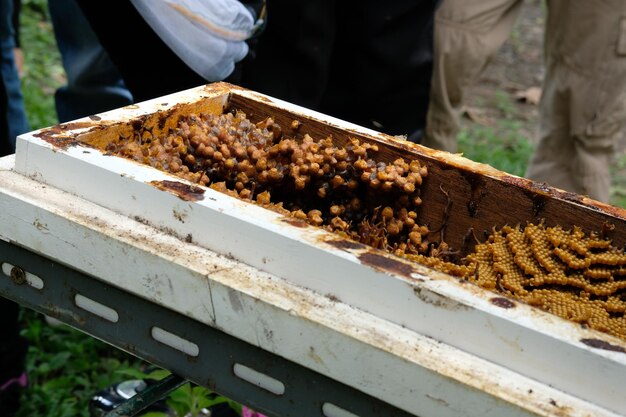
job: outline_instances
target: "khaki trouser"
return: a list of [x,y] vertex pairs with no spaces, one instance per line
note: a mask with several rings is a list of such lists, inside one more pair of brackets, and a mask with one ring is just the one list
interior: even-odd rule
[[521,9],[522,0],[444,0],[435,15],[433,74],[430,101],[425,136],[422,141],[423,145],[455,153],[457,149],[457,135],[460,129],[460,115],[463,104],[464,96],[469,88],[475,84],[489,61],[508,38]]
[[[602,201],[608,201],[610,181],[609,169],[617,143],[621,139],[626,121],[626,0],[549,0],[544,55],[545,75],[540,110],[539,142],[525,176],[567,190],[587,195]],[[507,38],[519,13],[522,0],[445,0],[437,13],[435,28],[435,58],[431,98],[424,145],[456,152],[456,136],[460,127],[460,113],[464,91],[476,81],[485,65]]]

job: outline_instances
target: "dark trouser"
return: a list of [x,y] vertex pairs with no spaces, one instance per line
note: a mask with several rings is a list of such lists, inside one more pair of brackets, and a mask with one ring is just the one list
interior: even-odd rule
[[[19,305],[0,296],[0,416],[12,416],[19,403],[19,397],[16,392],[16,385],[12,384],[5,386],[9,380],[18,376],[24,372],[24,364],[27,348],[25,340],[20,337],[18,323]],[[19,87],[19,80],[15,77],[0,77],[0,157],[14,152],[15,135],[22,132],[24,123],[23,109]],[[8,56],[4,50],[0,57],[0,65],[3,69],[2,75],[12,72],[16,73],[12,56]],[[6,45],[6,26],[1,26],[3,49]],[[2,12],[6,12],[6,3],[2,3],[3,7]],[[3,20],[3,24],[11,20]],[[8,17],[3,15],[2,19]]]
[[[0,389],[9,379],[19,376],[24,370],[24,362],[27,349],[25,341],[20,337],[18,323],[19,305],[0,296]],[[13,153],[13,148],[9,140],[8,100],[4,83],[0,81],[0,157]],[[19,398],[15,397],[14,392],[7,390],[0,390],[0,415],[10,415],[16,409]]]
[[[1,78],[0,81],[0,157],[14,153],[14,146],[9,140],[10,135],[9,130],[8,99],[4,81],[3,83]],[[2,62],[0,58],[0,63]]]
[[0,156],[14,153],[15,149],[15,140],[16,136],[25,132],[30,129],[28,121],[25,113],[20,81],[15,61],[14,50],[16,46],[15,39],[15,30],[13,27],[13,14],[15,3],[13,0],[0,0],[0,83],[2,83],[2,115],[7,131],[3,130],[0,139]]
[[244,63],[242,85],[370,128],[393,134],[410,134],[424,128],[429,96],[432,67],[432,45],[433,21],[436,1],[430,0],[301,0],[296,3],[288,0],[269,0],[269,24],[258,42],[255,59]]
[[0,333],[1,337],[0,348],[0,387],[8,379],[19,376],[24,370],[24,361],[26,353],[26,344],[19,334],[20,329],[18,323],[19,306],[14,302],[0,296]]
[[19,407],[20,395],[20,390],[25,382],[17,378],[25,372],[25,359],[27,351],[27,345],[25,340],[19,336],[18,316],[19,312],[19,305],[0,296],[0,406],[0,415],[4,417],[13,416]]
[[55,103],[59,122],[65,122],[98,113],[132,104],[132,97],[124,85],[121,76],[98,41],[88,22],[84,17],[75,0],[49,0],[48,5],[57,44],[61,53],[63,64],[67,77],[67,84],[56,90],[55,97]]
[[119,71],[135,102],[139,102],[204,84],[207,82],[183,63],[156,35],[132,5],[130,1],[117,1],[111,2],[105,1],[77,0],[85,16],[111,59]]
[[[264,33],[254,42],[253,51],[238,67],[228,81],[347,120],[393,134],[410,134],[424,129],[432,72],[432,33],[436,0],[390,0],[383,2],[372,0],[302,0],[295,2],[284,0],[269,0],[268,24]],[[156,35],[142,19],[129,2],[98,2],[78,0],[105,48],[120,71],[135,100],[140,101],[203,84],[204,80],[184,64]]]

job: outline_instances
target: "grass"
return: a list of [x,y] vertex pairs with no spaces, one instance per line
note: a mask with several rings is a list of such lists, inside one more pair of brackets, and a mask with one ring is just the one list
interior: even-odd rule
[[23,394],[18,417],[39,416],[72,417],[78,416],[85,417],[89,416],[88,409],[89,398],[98,391],[116,382],[123,380],[123,372],[127,369],[140,369],[144,363],[136,358],[65,325],[54,327],[47,324],[40,315],[32,311],[23,309],[21,320],[23,327],[23,336],[29,341],[29,349],[27,357],[27,370],[29,378],[29,387]]
[[612,178],[613,178],[611,190],[611,204],[619,207],[626,208],[626,153],[621,153],[618,157],[612,169]]
[[[28,340],[29,346],[26,366],[29,379],[29,386],[22,394],[21,405],[16,417],[42,416],[57,417],[89,417],[89,400],[97,392],[116,383],[130,379],[160,379],[169,374],[161,369],[144,374],[144,369],[153,368],[150,364],[63,324],[56,326],[49,325],[40,314],[30,310],[22,309],[20,321],[23,327],[22,336]],[[226,403],[240,414],[242,406],[203,388],[187,383],[170,395],[166,402],[177,416],[201,416],[203,409]],[[165,413],[149,412],[145,417],[170,417]]]
[[469,159],[487,164],[506,172],[519,176],[523,176],[534,149],[532,143],[522,132],[522,124],[518,109],[518,104],[513,101],[508,93],[498,90],[492,96],[487,106],[491,108],[498,116],[498,120],[493,126],[476,123],[467,123],[459,133],[457,137],[459,152]]
[[498,128],[474,125],[463,129],[458,135],[459,149],[468,159],[489,164],[500,170],[519,176],[523,176],[534,147],[520,132],[520,123],[506,119],[498,122]]
[[46,0],[23,0],[20,31],[22,47],[24,54],[24,74],[22,78],[22,84],[27,114],[32,130],[57,124],[56,112],[54,106],[54,90],[65,83],[65,75],[61,64],[61,60],[53,34]]

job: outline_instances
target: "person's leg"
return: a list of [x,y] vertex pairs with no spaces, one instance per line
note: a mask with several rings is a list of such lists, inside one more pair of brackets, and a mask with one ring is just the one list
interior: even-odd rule
[[18,135],[30,130],[30,126],[24,108],[23,96],[21,88],[21,84],[15,63],[14,56],[13,47],[3,43],[2,48],[2,77],[6,88],[7,100],[7,114],[9,122],[9,135],[8,139],[13,152],[15,148],[15,139]]
[[132,103],[132,96],[124,84],[118,70],[109,58],[75,0],[49,0],[48,4],[57,44],[61,54],[64,68],[67,75],[67,84],[56,91],[55,100],[57,113],[60,123],[124,106]]
[[322,105],[322,111],[376,130],[395,135],[405,135],[414,141],[419,141],[424,129],[429,97],[433,55],[432,51],[434,14],[438,1],[434,0],[352,1],[337,1],[336,10],[336,34],[333,47],[333,53],[329,68],[329,82]]
[[522,6],[522,0],[444,0],[437,11],[435,19],[434,40],[434,58],[432,84],[425,136],[421,144],[433,148],[453,152],[457,151],[457,135],[460,129],[460,118],[465,93],[476,81],[490,60],[509,36]]
[[336,0],[270,0],[268,4],[268,25],[256,42],[254,57],[243,62],[241,84],[245,87],[300,105],[318,110],[327,87],[330,61],[335,35],[335,16]]
[[27,345],[25,340],[20,337],[18,322],[19,306],[15,303],[0,296],[0,333],[2,337],[0,344],[0,415],[4,417],[12,416],[17,410],[19,406],[19,398],[20,390],[26,386],[27,381],[25,371],[25,359],[27,351]]
[[20,81],[15,62],[14,52],[15,44],[15,29],[12,25],[13,0],[0,0],[0,8],[1,12],[0,21],[0,73],[6,98],[6,115],[8,123],[8,136],[3,139],[6,143],[0,145],[10,153],[13,153],[15,149],[15,140],[16,136],[29,130],[30,129],[24,108],[23,98]]
[[205,84],[205,80],[188,67],[177,57],[148,25],[129,1],[108,1],[76,0],[99,40],[120,73],[135,102],[142,101]]
[[[20,336],[18,322],[19,306],[13,302],[0,296],[0,416],[13,416],[19,406],[19,390],[25,386],[26,382],[24,371],[24,365],[27,348],[26,343]],[[10,98],[8,91],[6,77],[1,77],[0,82],[0,157],[14,153],[15,127],[13,120],[13,114],[9,106]],[[6,33],[12,33],[4,24],[11,21],[9,16],[1,15],[0,32],[4,42]],[[1,0],[0,5],[0,15],[11,10],[8,6],[12,6],[12,0]],[[0,56],[0,64],[4,69],[6,56],[3,52]],[[11,60],[13,43],[11,41]]]
[[365,126],[393,134],[410,134],[423,128],[428,99],[432,62],[432,23],[436,0],[395,0],[387,2],[367,1],[304,0],[297,2],[275,0],[269,2],[268,26],[258,41],[255,59],[244,64],[242,83],[246,87]]
[[563,0],[549,0],[548,5],[548,16],[545,39],[545,63],[546,71],[540,108],[540,140],[527,171],[526,176],[534,180],[546,182],[553,186],[589,196],[600,201],[608,201],[611,177],[609,171],[617,142],[623,137],[626,124],[626,23],[626,3],[620,0],[601,1],[595,0],[582,3]]
[[[8,102],[8,96],[7,98],[6,87],[3,78],[0,78],[0,157],[2,157],[13,153],[15,146],[9,139],[10,136],[9,131]],[[3,57],[0,53],[0,66],[4,62]]]

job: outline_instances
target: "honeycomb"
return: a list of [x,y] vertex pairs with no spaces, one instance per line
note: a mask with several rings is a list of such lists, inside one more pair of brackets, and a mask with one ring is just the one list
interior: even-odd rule
[[343,146],[336,145],[331,136],[317,141],[306,133],[301,140],[284,135],[281,127],[270,118],[254,124],[241,111],[219,115],[196,114],[183,117],[169,134],[156,137],[148,130],[138,130],[130,137],[121,137],[107,145],[106,151],[171,173],[188,180],[263,206],[354,240],[472,282],[482,287],[517,299],[566,319],[626,340],[626,254],[595,234],[586,234],[579,228],[565,230],[560,227],[546,227],[543,223],[511,226],[494,229],[485,242],[477,244],[473,252],[457,261],[446,243],[435,239],[437,233],[417,221],[422,202],[420,188],[429,171],[418,161],[399,158],[391,163],[377,162],[373,157],[378,151],[378,146],[352,138]]

